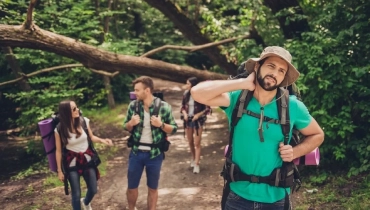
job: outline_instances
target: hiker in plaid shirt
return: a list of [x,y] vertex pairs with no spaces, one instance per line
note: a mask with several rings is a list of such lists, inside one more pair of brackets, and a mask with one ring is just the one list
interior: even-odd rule
[[[171,106],[167,103],[163,101],[160,102],[160,108],[157,116],[152,115],[155,107],[155,100],[160,100],[152,95],[154,87],[152,79],[146,76],[142,76],[133,81],[134,89],[137,100],[130,103],[124,123],[124,128],[131,132],[132,149],[129,156],[128,167],[128,182],[127,197],[129,208],[130,210],[134,210],[138,196],[138,188],[144,167],[145,167],[147,178],[148,194],[147,205],[150,210],[156,209],[156,205],[158,197],[158,184],[160,176],[161,165],[165,155],[161,149],[161,144],[167,141],[166,134],[174,134],[177,130],[177,125],[173,117]],[[136,113],[136,104],[138,101],[138,113]]]

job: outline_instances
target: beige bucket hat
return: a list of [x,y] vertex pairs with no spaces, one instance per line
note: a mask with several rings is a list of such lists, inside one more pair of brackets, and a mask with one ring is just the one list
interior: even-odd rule
[[245,64],[245,68],[247,72],[251,73],[255,70],[254,69],[256,62],[268,57],[275,56],[279,57],[286,61],[288,64],[288,70],[282,83],[278,86],[283,87],[288,86],[295,82],[299,77],[300,74],[298,70],[292,65],[291,60],[292,62],[292,57],[290,53],[288,51],[281,47],[277,46],[269,46],[271,47],[266,47],[261,54],[259,58],[251,58],[247,60]]

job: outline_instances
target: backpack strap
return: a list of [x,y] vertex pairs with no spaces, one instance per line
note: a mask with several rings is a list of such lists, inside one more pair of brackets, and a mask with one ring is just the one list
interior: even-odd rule
[[281,123],[282,131],[282,132],[284,136],[284,143],[285,145],[289,144],[290,123],[289,108],[288,103],[289,105],[289,92],[288,90],[283,88],[279,88],[277,94],[276,98],[280,98],[280,100],[277,100],[278,112],[279,118]]
[[89,144],[89,147],[92,142],[91,138],[90,138],[88,129],[87,124],[83,116],[80,116],[80,122],[82,122],[81,125],[85,133],[86,133]]
[[[157,116],[158,116],[161,105],[161,101],[162,101],[160,98],[156,97],[154,99],[154,104],[155,102],[153,113],[152,115]],[[139,104],[138,100],[135,100],[134,104],[135,110],[134,110],[136,114],[139,114]]]
[[234,129],[236,126],[241,117],[242,117],[243,111],[247,106],[253,95],[253,91],[250,91],[246,89],[244,89],[239,95],[237,102],[233,110],[232,115],[230,126],[229,139],[229,144],[228,149],[226,155],[227,158],[231,158],[232,148],[232,143],[233,139]]
[[94,146],[90,136],[89,137],[89,132],[86,121],[85,120],[83,116],[80,116],[80,119],[82,123],[82,127],[84,130],[87,136],[88,142],[90,148],[93,152],[93,153],[97,154],[97,152]]
[[154,102],[155,103],[153,113],[152,115],[157,116],[158,116],[160,108],[161,108],[161,99],[157,97],[155,97]]
[[139,114],[139,101],[137,100],[135,100],[134,105],[135,108],[134,111],[136,114]]
[[[136,99],[134,102],[134,113],[139,115],[139,101]],[[134,130],[135,128],[136,130],[136,126],[134,126],[131,132],[131,134]]]

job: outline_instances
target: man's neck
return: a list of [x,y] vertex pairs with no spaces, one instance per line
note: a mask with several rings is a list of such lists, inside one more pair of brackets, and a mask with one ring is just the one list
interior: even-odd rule
[[145,108],[149,108],[152,103],[154,99],[153,95],[151,95],[149,96],[143,100],[143,103]]
[[277,91],[277,89],[276,89],[272,91],[267,91],[262,88],[258,83],[254,91],[254,95],[253,95],[257,100],[260,104],[262,106],[263,106],[271,102],[276,95]]

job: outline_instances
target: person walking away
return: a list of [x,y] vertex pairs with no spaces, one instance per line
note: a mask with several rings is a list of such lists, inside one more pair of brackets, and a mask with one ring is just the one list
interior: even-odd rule
[[182,101],[181,112],[184,122],[184,127],[189,145],[191,156],[190,166],[193,168],[193,173],[197,174],[200,173],[200,168],[199,163],[200,165],[201,149],[201,141],[204,123],[206,122],[207,116],[210,112],[210,107],[195,101],[192,97],[190,92],[191,88],[198,84],[198,79],[195,77],[191,77],[186,81],[185,90]]

